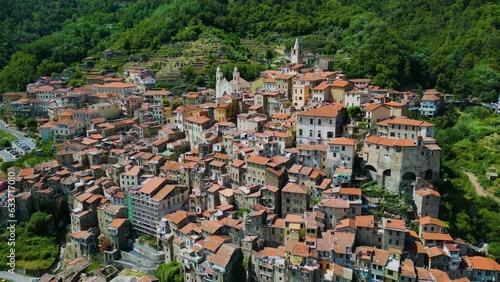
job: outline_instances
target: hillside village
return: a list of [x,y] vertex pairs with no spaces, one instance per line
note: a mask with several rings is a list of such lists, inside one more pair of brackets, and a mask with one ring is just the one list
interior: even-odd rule
[[[6,224],[8,218],[7,199],[15,197],[18,221],[26,221],[43,206],[56,207],[55,213],[67,206],[70,212],[70,246],[68,255],[72,261],[61,274],[43,274],[40,281],[133,281],[118,274],[119,269],[130,269],[146,274],[140,281],[157,281],[153,276],[161,263],[180,262],[184,282],[236,281],[236,268],[245,267],[248,281],[439,281],[499,281],[500,264],[479,254],[467,242],[448,233],[447,224],[439,219],[441,195],[432,185],[439,181],[441,148],[435,141],[435,124],[408,117],[412,111],[431,118],[437,116],[441,107],[452,100],[453,96],[430,89],[417,93],[384,89],[363,78],[349,78],[332,68],[331,62],[324,58],[309,68],[298,40],[290,50],[290,63],[273,70],[265,70],[254,83],[244,80],[236,66],[231,77],[225,77],[221,69],[217,68],[215,89],[201,89],[178,96],[167,90],[155,90],[154,72],[147,69],[130,70],[125,76],[115,73],[87,77],[85,87],[67,87],[65,81],[44,77],[26,87],[25,93],[3,93],[4,115],[10,121],[15,117],[36,117],[41,142],[55,142],[55,159],[29,168],[10,167],[8,172],[16,176],[15,191],[3,190],[0,194],[0,224]],[[108,266],[90,275],[82,273],[97,254]],[[150,244],[139,238],[154,238]]]

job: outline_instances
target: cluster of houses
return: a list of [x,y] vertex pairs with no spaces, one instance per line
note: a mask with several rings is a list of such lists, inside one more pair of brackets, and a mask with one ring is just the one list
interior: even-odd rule
[[[264,71],[257,81],[250,83],[241,78],[238,69],[234,68],[232,80],[228,81],[219,68],[216,74],[216,88],[188,93],[180,98],[165,90],[149,90],[139,85],[124,83],[112,75],[89,79],[88,85],[77,88],[62,88],[60,83],[43,78],[25,92],[4,94],[5,111],[10,115],[37,116],[42,140],[56,142],[56,159],[30,168],[10,168],[9,175],[16,175],[16,193],[0,192],[0,225],[7,222],[7,196],[16,197],[18,220],[27,220],[33,212],[47,205],[56,208],[67,206],[71,214],[71,257],[91,259],[97,253],[103,255],[107,264],[154,275],[159,263],[176,261],[180,262],[185,282],[233,281],[238,264],[245,266],[250,281],[497,281],[500,277],[500,265],[493,260],[476,255],[467,243],[448,234],[447,224],[438,219],[441,196],[431,183],[439,179],[441,150],[434,139],[435,125],[407,117],[412,109],[429,116],[435,115],[447,96],[430,89],[420,95],[383,89],[371,84],[369,79],[347,79],[340,73],[305,67],[298,41],[291,51],[293,62],[276,70]],[[406,217],[387,213],[378,218],[369,212],[379,203],[364,196],[360,185],[371,179],[395,194],[410,193],[414,204]],[[349,117],[347,108],[356,106],[362,109],[361,117]],[[157,244],[147,244],[136,239],[147,234]],[[165,107],[165,99],[171,103],[180,99],[181,107]],[[151,74],[140,72],[146,79]]]

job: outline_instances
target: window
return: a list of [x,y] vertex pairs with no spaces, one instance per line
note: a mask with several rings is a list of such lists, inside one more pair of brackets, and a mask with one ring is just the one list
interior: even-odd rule
[[342,146],[342,151],[345,151],[345,146]]
[[303,132],[303,130],[301,129],[299,129],[299,136],[302,136]]
[[333,132],[329,131],[331,132],[327,132],[327,138],[333,138]]
[[318,138],[321,138],[321,131],[318,131]]
[[309,137],[313,137],[313,130],[310,130],[310,132]]
[[314,121],[311,117],[310,122],[310,124],[313,124],[313,120]]
[[321,125],[321,119],[318,119],[318,125]]

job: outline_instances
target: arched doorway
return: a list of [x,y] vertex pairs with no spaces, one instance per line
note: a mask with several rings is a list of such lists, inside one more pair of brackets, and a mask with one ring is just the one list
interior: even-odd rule
[[412,172],[407,172],[403,174],[402,179],[402,180],[407,181],[415,181],[416,179],[416,174]]
[[431,169],[429,169],[425,171],[424,176],[424,180],[432,180],[433,178],[433,170]]
[[372,180],[376,180],[377,178],[377,170],[371,165],[366,165],[365,167],[366,173],[367,171],[366,175],[370,177]]
[[383,172],[382,186],[385,187],[386,187],[386,183],[389,178],[390,178],[391,174],[391,170],[389,169],[385,170]]
[[377,170],[371,165],[367,165],[366,164],[365,169],[373,172],[377,172]]

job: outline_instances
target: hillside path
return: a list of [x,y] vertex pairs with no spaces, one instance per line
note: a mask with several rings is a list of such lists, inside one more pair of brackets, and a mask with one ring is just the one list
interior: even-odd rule
[[482,188],[476,176],[470,172],[465,172],[471,182],[472,183],[477,194],[483,197],[488,197],[488,196],[492,198],[499,204],[500,204],[500,200],[490,193]]

